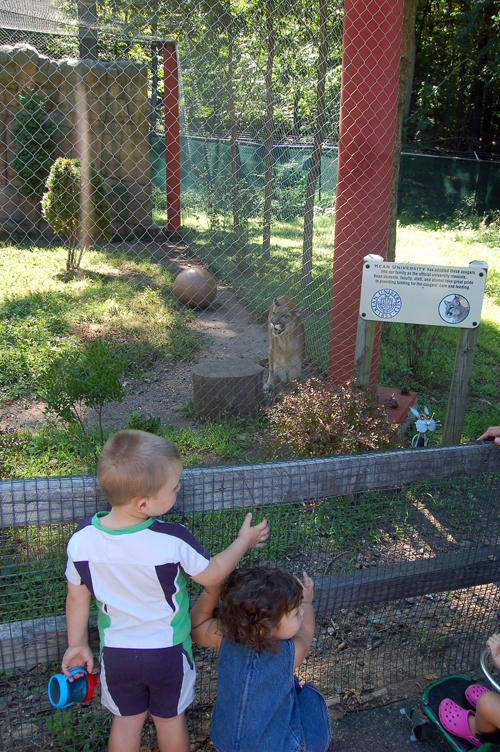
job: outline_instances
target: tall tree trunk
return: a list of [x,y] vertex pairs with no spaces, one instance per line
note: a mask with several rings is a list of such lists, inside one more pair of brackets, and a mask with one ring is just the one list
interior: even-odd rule
[[405,0],[404,9],[399,86],[394,158],[389,225],[386,260],[395,261],[398,199],[398,193],[401,157],[403,121],[408,110],[412,86],[415,56],[415,25],[418,0]]
[[[151,96],[150,125],[151,131],[155,133],[157,121],[157,111],[159,102],[158,93],[158,54],[157,56],[158,45],[156,41],[152,41],[150,49],[151,57]],[[153,37],[157,37],[158,15],[158,0],[150,0],[152,13],[151,26],[151,30]]]
[[322,147],[325,136],[326,115],[325,110],[325,87],[327,68],[327,57],[329,42],[326,25],[327,21],[328,0],[319,0],[319,32],[318,69],[316,105],[317,110],[314,142],[307,179],[304,215],[301,287],[305,289],[312,281],[313,218],[314,202],[317,179],[321,168]]
[[296,139],[300,138],[301,130],[301,119],[299,115],[299,109],[300,93],[298,89],[295,92],[293,104],[293,135]]
[[262,255],[264,260],[269,260],[271,256],[271,219],[272,185],[274,118],[274,109],[272,79],[274,65],[275,43],[274,26],[273,22],[274,4],[273,0],[267,0],[266,6],[267,63],[265,76],[266,98],[266,123],[265,156],[264,197],[263,226],[263,238]]
[[237,139],[237,122],[233,83],[234,73],[233,43],[230,37],[228,48],[228,63],[227,86],[228,107],[230,123],[230,148],[231,170],[231,204],[232,208],[234,241],[237,247],[237,252],[240,253],[242,249],[243,229],[241,214],[241,206],[239,184],[239,157]]
[[98,46],[97,35],[95,28],[97,25],[97,8],[95,0],[78,0],[78,19],[83,25],[79,25],[79,52],[80,58],[98,60]]

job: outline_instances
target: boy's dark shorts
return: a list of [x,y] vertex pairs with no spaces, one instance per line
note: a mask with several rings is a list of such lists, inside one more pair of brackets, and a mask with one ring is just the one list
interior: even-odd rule
[[183,643],[169,648],[139,650],[104,647],[101,656],[101,703],[115,715],[122,716],[137,715],[149,710],[152,715],[161,718],[172,718],[182,713],[194,700],[195,668],[190,652],[183,647]]

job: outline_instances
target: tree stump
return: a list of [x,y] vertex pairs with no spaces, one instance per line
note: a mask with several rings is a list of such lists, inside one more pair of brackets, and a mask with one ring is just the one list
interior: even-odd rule
[[238,417],[251,418],[255,417],[264,400],[263,387],[263,368],[257,364],[239,359],[228,359],[226,360],[204,361],[193,368],[193,412],[196,417],[212,419],[219,417]]

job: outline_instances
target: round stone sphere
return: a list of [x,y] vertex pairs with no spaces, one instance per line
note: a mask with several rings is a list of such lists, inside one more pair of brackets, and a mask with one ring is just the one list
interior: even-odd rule
[[199,267],[191,267],[179,273],[175,279],[173,285],[173,292],[178,301],[193,308],[206,308],[214,301],[217,291],[217,283],[213,276],[207,271]]

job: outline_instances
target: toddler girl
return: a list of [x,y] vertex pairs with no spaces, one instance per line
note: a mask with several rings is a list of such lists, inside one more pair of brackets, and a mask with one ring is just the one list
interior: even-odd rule
[[[301,686],[293,673],[309,653],[314,635],[313,581],[303,572],[303,584],[288,572],[277,568],[251,566],[234,570],[221,586],[207,587],[191,609],[192,639],[200,646],[218,648],[217,696],[211,723],[211,738],[218,752],[327,752],[331,736],[329,714],[325,699],[317,689],[308,683]],[[212,616],[220,596],[221,602],[218,617]]]
[[[473,684],[468,687],[465,693],[465,698],[476,711],[466,710],[450,699],[444,699],[439,705],[439,718],[444,729],[456,736],[467,739],[472,746],[479,747],[483,743],[489,742],[495,744],[500,743],[500,695],[481,685]],[[488,639],[486,644],[490,648],[494,662],[500,669],[500,634],[494,634]]]

